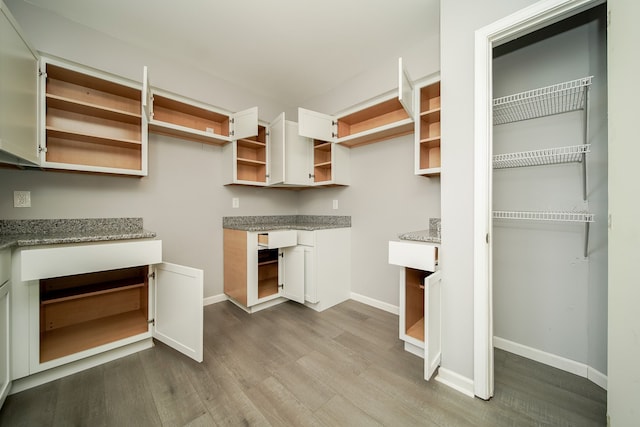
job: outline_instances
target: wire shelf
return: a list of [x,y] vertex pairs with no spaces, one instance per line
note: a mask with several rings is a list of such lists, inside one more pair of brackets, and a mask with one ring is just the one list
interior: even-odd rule
[[498,169],[522,167],[546,165],[579,162],[583,160],[584,154],[590,152],[590,144],[581,144],[581,145],[551,148],[522,152],[508,153],[504,154],[494,155],[493,160],[493,168]]
[[524,220],[545,221],[568,222],[574,222],[589,223],[594,222],[594,214],[586,212],[542,212],[520,211],[493,211],[493,219],[507,219]]
[[588,88],[591,84],[593,76],[590,76],[574,80],[494,99],[493,104],[493,125],[498,125],[542,117],[578,110],[585,108]]

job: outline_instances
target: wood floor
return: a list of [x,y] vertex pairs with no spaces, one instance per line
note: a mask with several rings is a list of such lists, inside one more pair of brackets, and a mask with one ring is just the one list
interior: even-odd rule
[[307,426],[414,426],[605,426],[606,392],[585,379],[500,351],[496,351],[495,396],[489,402],[467,397],[435,381],[422,381],[423,360],[404,351],[398,337],[396,316],[353,301],[349,301],[320,314],[295,303],[287,303],[250,315],[227,302],[205,307],[205,344],[204,361],[201,365],[160,344],[151,349],[8,397],[0,413],[0,425],[5,426],[236,426]]

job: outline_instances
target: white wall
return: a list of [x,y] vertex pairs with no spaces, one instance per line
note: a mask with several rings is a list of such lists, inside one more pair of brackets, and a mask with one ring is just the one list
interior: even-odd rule
[[640,156],[640,145],[638,141],[638,111],[636,100],[640,98],[640,87],[637,82],[640,59],[638,52],[640,3],[635,0],[609,0],[607,4],[611,22],[608,27],[609,123],[609,161],[611,165],[609,179],[609,211],[611,215],[611,226],[609,232],[609,278],[608,367],[608,411],[611,427],[617,427],[637,425],[640,414],[640,365],[640,311],[637,306],[640,299],[640,287],[638,281],[640,226],[637,213],[638,205],[638,196],[637,160]]
[[470,0],[441,0],[441,39],[440,43],[442,120],[441,124],[442,144],[441,152],[443,173],[441,179],[442,227],[442,250],[441,259],[443,303],[442,307],[443,367],[469,379],[473,379],[473,232],[474,130],[473,126],[474,116],[473,103],[474,83],[474,31],[528,5],[533,4],[534,0],[493,0],[490,6],[485,2]]
[[[574,164],[514,169],[494,170],[493,201],[495,210],[551,211],[589,211],[595,214],[596,221],[589,229],[589,256],[585,260],[583,250],[585,234],[583,224],[495,220],[493,231],[493,254],[494,336],[592,367],[606,375],[607,265],[607,144],[606,121],[606,43],[605,17],[603,12],[599,21],[592,21],[499,57],[493,61],[494,96],[497,97],[592,75],[594,79],[590,92],[590,136],[591,152],[587,157],[588,203],[583,202],[582,165]],[[561,115],[494,127],[494,154],[583,144],[584,115],[581,110]]]

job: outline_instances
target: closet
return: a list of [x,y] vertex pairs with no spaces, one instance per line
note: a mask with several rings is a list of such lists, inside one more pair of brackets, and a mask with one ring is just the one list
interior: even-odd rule
[[495,48],[493,52],[493,173],[492,177],[493,235],[492,249],[494,346],[588,378],[606,388],[607,344],[607,143],[606,7],[601,5]]

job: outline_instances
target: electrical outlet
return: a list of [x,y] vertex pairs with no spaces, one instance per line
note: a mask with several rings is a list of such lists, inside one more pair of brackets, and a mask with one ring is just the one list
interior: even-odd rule
[[14,207],[31,207],[31,204],[30,191],[14,191]]
[[235,197],[233,198],[232,199],[232,208],[239,208],[239,198]]
[[339,200],[335,199],[333,201],[333,209],[336,210],[338,209],[338,201]]

